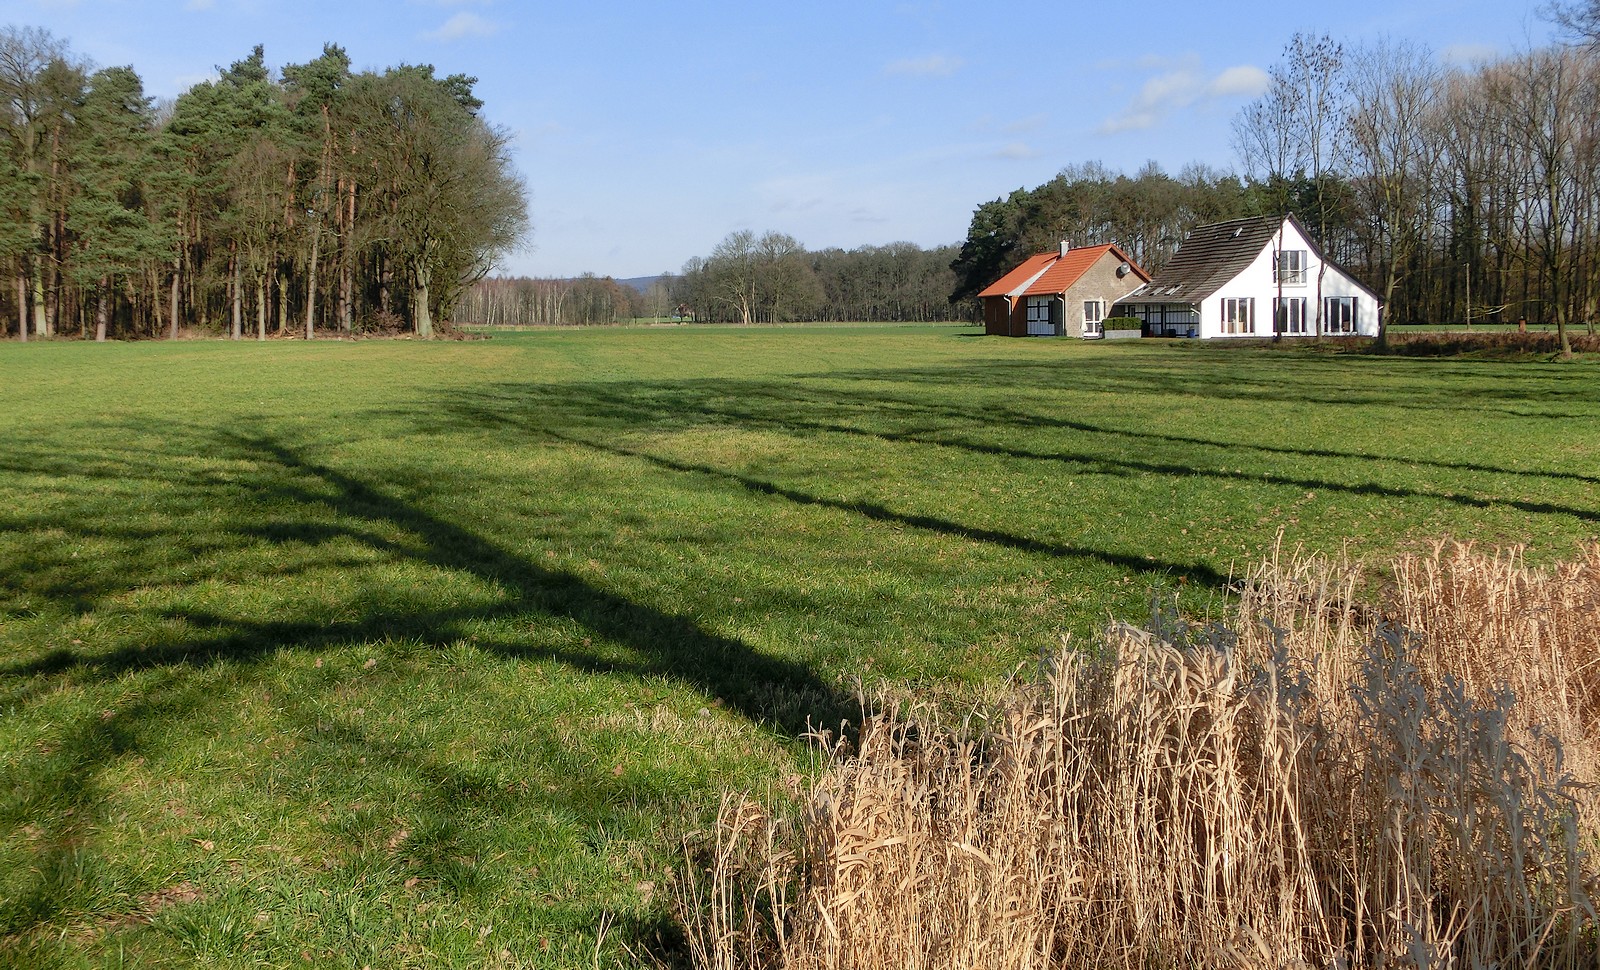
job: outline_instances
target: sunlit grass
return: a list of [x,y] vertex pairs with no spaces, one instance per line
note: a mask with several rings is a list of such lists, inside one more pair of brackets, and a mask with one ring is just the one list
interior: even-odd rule
[[800,734],[851,712],[856,679],[910,684],[955,703],[984,693],[1069,635],[1145,614],[1153,587],[1205,612],[1282,531],[1291,544],[1383,554],[1442,536],[1531,544],[1532,560],[1565,556],[1600,527],[1600,384],[1593,366],[1354,358],[1152,342],[1095,345],[980,339],[956,328],[554,330],[465,343],[36,345],[0,347],[0,913],[0,959],[18,966],[153,965],[592,966],[603,919],[602,963],[649,945],[668,923],[660,889],[680,833],[710,821],[722,786],[762,789],[810,763]]

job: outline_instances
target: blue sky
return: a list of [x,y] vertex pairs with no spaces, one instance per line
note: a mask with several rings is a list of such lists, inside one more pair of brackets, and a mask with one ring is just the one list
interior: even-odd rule
[[9,0],[4,22],[45,28],[100,66],[132,64],[152,95],[171,97],[262,43],[271,66],[310,60],[327,40],[344,45],[358,70],[414,62],[478,76],[487,119],[514,134],[517,163],[529,190],[533,233],[526,250],[507,258],[505,270],[519,274],[640,276],[675,270],[736,229],[787,231],[813,250],[906,240],[927,246],[961,241],[977,204],[1047,180],[1066,165],[1095,160],[1131,173],[1151,159],[1174,174],[1192,161],[1231,169],[1230,123],[1295,32],[1328,33],[1350,45],[1386,37],[1426,43],[1445,60],[1468,61],[1547,42],[1551,31],[1533,3],[1429,0],[1209,5],[1149,0],[1141,4],[943,0],[814,0],[808,3],[453,0],[177,0]]

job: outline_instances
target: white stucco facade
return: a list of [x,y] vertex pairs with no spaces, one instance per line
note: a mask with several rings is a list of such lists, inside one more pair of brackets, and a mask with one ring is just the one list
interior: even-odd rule
[[[1285,219],[1270,245],[1264,248],[1249,265],[1199,304],[1199,338],[1270,337],[1279,331],[1292,336],[1377,336],[1380,308],[1378,297],[1338,267],[1326,261],[1293,220]],[[1276,271],[1282,258],[1286,271],[1281,275]]]

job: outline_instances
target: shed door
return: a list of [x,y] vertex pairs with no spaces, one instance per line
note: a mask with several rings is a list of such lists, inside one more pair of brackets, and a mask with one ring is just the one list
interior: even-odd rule
[[1056,334],[1055,325],[1051,318],[1050,307],[1051,301],[1049,297],[1029,297],[1026,305],[1027,319],[1027,334],[1031,336],[1052,336]]

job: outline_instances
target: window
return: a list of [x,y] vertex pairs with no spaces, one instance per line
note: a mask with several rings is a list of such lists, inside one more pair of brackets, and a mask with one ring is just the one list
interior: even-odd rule
[[1083,333],[1084,337],[1103,336],[1104,302],[1098,300],[1084,301],[1083,307],[1084,311],[1084,322]]
[[1302,285],[1306,284],[1307,250],[1287,250],[1277,252],[1276,257],[1275,282],[1284,285]]
[[1324,301],[1324,324],[1325,332],[1331,334],[1353,334],[1359,332],[1358,302],[1356,297],[1326,297]]
[[1276,300],[1275,315],[1275,332],[1289,334],[1307,334],[1306,299],[1302,297],[1295,298],[1280,298]]
[[1222,302],[1222,333],[1227,334],[1255,334],[1254,302],[1253,298],[1225,298]]
[[1027,332],[1029,336],[1038,335],[1050,336],[1055,334],[1055,329],[1051,320],[1050,309],[1050,297],[1029,297],[1026,308],[1027,318]]

